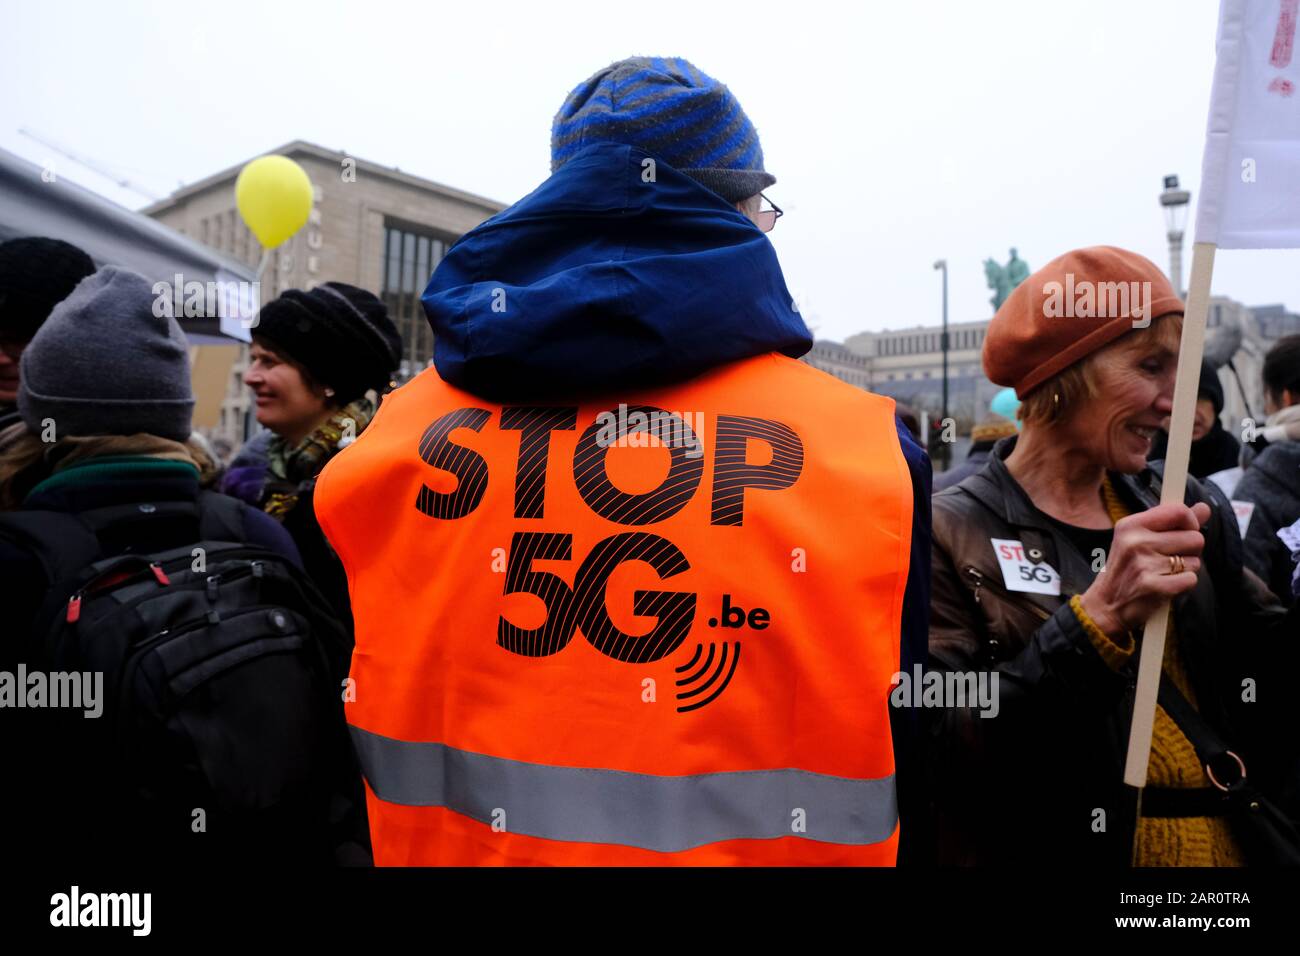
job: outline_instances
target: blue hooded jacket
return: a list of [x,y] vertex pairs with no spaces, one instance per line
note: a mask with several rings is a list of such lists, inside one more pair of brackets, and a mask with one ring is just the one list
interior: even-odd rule
[[435,335],[435,364],[444,380],[493,400],[563,398],[684,380],[724,363],[773,351],[796,357],[808,352],[813,339],[794,307],[771,243],[751,221],[722,198],[651,155],[628,145],[597,143],[583,150],[528,196],[463,236],[440,262],[421,299]]
[[[463,236],[440,262],[421,299],[435,337],[435,365],[444,381],[495,402],[564,400],[686,380],[722,364],[775,351],[797,359],[811,348],[812,336],[794,307],[773,247],[767,237],[730,203],[651,154],[626,144],[595,143],[579,152],[532,193]],[[900,670],[911,674],[913,664],[927,661],[930,571],[930,461],[897,417],[898,440],[912,476],[914,508],[910,571],[905,593]],[[914,713],[894,722],[900,781],[913,749],[899,734],[915,729]],[[900,782],[900,803],[908,800]]]

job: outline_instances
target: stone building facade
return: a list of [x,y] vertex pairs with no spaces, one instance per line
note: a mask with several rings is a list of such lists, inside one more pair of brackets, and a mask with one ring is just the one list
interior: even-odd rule
[[[941,326],[917,326],[903,329],[861,333],[847,338],[844,344],[819,341],[805,360],[855,385],[865,377],[865,388],[905,402],[936,421],[942,406],[942,371]],[[1300,317],[1278,305],[1251,307],[1226,296],[1212,296],[1207,321],[1207,352],[1213,352],[1220,336],[1230,341],[1240,338],[1229,365],[1218,368],[1226,399],[1222,418],[1225,428],[1240,433],[1244,419],[1263,420],[1262,366],[1267,350],[1280,336],[1300,333]],[[983,375],[982,350],[989,320],[949,324],[949,411],[962,434],[987,413],[991,400],[1001,389]],[[855,354],[857,361],[833,360],[845,351]]]
[[[427,366],[432,357],[432,336],[419,305],[419,296],[442,255],[460,236],[504,208],[504,204],[303,141],[295,141],[270,152],[291,158],[304,168],[313,185],[314,199],[309,221],[298,233],[271,252],[261,276],[260,299],[263,304],[290,288],[309,289],[321,282],[342,281],[373,291],[385,301],[403,336],[404,352],[399,378],[406,379]],[[242,221],[235,207],[234,185],[243,163],[183,188],[141,211],[165,224],[256,269],[264,251]],[[249,395],[241,380],[247,364],[247,347],[232,339],[229,345],[202,345],[195,350],[196,426],[225,443],[237,445],[257,426],[251,419]]]

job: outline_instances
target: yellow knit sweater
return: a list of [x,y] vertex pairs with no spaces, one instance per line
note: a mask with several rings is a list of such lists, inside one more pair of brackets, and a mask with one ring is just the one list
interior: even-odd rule
[[[1246,862],[1225,817],[1194,817],[1161,818],[1141,817],[1138,822],[1135,862],[1139,866],[1241,866]],[[1157,706],[1147,780],[1147,786],[1190,788],[1211,786],[1194,747],[1164,709]],[[1117,671],[1131,658],[1136,646],[1132,634],[1125,634],[1119,642],[1104,634],[1083,610],[1078,596],[1073,596],[1070,605],[1104,662]],[[1179,652],[1177,633],[1172,618],[1163,658],[1163,669],[1194,708],[1198,705]],[[1128,514],[1107,478],[1103,485],[1103,494],[1112,523]]]

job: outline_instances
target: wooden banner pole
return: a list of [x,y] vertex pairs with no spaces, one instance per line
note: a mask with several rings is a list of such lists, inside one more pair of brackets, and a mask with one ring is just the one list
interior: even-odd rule
[[[1198,392],[1216,245],[1199,241],[1194,244],[1188,295],[1185,306],[1173,407],[1164,470],[1161,504],[1184,502],[1193,423]],[[1146,622],[1141,648],[1135,699],[1124,778],[1125,783],[1140,790],[1146,783],[1159,683],[1169,620],[1169,603],[1165,601]]]

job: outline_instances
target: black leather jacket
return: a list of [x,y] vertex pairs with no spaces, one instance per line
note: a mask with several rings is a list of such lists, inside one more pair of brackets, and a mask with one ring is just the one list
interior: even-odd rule
[[[993,671],[999,678],[999,713],[984,719],[974,706],[927,710],[929,780],[940,862],[952,864],[1128,865],[1135,822],[1133,790],[1122,785],[1138,655],[1118,674],[1104,664],[1068,605],[1069,597],[1087,590],[1093,579],[1091,556],[1083,556],[1033,505],[1003,464],[1016,439],[1000,440],[986,468],[933,498],[934,541],[930,666],[941,671]],[[1287,613],[1242,562],[1242,545],[1231,507],[1221,494],[1191,479],[1185,501],[1211,504],[1198,586],[1175,599],[1172,618],[1184,664],[1203,715],[1245,760],[1252,778],[1277,797],[1293,760],[1293,665],[1300,640],[1300,617]],[[1031,560],[1047,563],[1061,574],[1060,596],[1007,591],[990,538],[1019,539]],[[1113,484],[1131,513],[1159,504],[1161,462],[1137,475],[1110,474]],[[1256,702],[1243,702],[1243,681],[1254,680]]]

